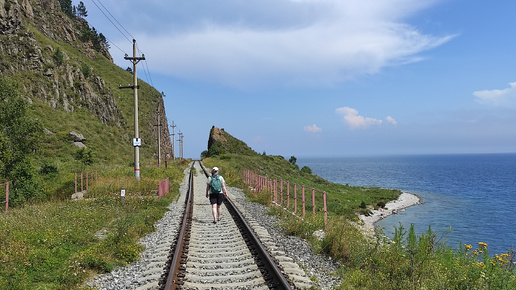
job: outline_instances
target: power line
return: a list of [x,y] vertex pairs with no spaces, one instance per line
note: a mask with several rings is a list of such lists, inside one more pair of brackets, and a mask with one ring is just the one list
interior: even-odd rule
[[126,52],[119,47],[113,42],[111,41],[106,37],[106,40],[112,45],[119,49],[122,53],[127,54]]
[[[113,25],[130,43],[131,41],[120,29],[106,14],[98,5],[95,1],[96,0],[91,0],[95,5],[104,15]],[[119,23],[112,15],[102,4],[100,1],[101,0],[97,0],[106,10],[113,18],[117,23]],[[135,39],[127,31],[121,24],[119,24],[127,33],[131,38]]]
[[[132,42],[127,35],[128,35],[133,39],[135,39],[128,31],[110,12],[102,3],[101,0],[95,0],[100,4],[100,6],[93,0],[91,0],[92,2],[103,14],[111,23],[128,41],[132,43]],[[152,87],[154,87],[151,76],[147,61],[145,60],[144,60],[143,64],[144,73]],[[108,41],[122,52],[126,55],[127,53],[115,44],[112,42],[108,40]],[[142,51],[136,46],[138,51],[143,55],[144,55]],[[120,29],[122,29],[127,33],[125,33]],[[115,22],[112,21],[114,20]],[[116,22],[117,24],[114,23]]]
[[102,3],[101,0],[97,0],[101,5],[110,15],[122,28],[126,32],[127,32],[128,35],[131,36],[132,39],[134,39],[134,38],[125,28],[109,11]]

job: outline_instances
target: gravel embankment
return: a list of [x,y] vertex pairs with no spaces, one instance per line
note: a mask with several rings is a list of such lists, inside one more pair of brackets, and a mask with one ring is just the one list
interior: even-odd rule
[[[178,201],[169,205],[169,210],[162,219],[156,223],[157,231],[143,238],[140,242],[146,249],[138,261],[130,265],[116,269],[112,273],[102,274],[86,284],[97,289],[157,289],[158,283],[171,246],[174,241],[184,209],[184,194],[187,189],[188,175],[186,173],[180,188],[181,196]],[[330,258],[318,255],[313,252],[309,243],[302,239],[286,235],[277,227],[279,220],[267,214],[267,207],[260,204],[246,201],[242,190],[229,187],[229,197],[238,203],[249,216],[262,227],[266,229],[276,244],[284,254],[289,257],[303,269],[309,277],[315,277],[315,287],[321,289],[331,289],[339,285],[340,280],[331,274],[340,266]]]

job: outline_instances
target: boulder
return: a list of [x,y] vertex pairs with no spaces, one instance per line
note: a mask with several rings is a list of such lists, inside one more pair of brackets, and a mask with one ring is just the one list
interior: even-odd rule
[[73,141],[76,142],[82,142],[86,141],[86,138],[81,134],[74,131],[67,133],[68,136],[73,137]]

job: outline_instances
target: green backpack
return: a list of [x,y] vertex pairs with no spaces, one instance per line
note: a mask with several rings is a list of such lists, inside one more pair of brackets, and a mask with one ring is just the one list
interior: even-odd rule
[[220,180],[218,174],[216,177],[212,177],[211,182],[211,188],[212,193],[218,193],[218,194],[222,193],[222,184]]

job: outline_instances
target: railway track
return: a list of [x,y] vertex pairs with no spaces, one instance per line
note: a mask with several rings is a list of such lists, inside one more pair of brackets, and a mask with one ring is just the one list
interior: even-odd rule
[[182,227],[178,235],[178,240],[169,261],[170,269],[160,283],[161,289],[293,289],[291,283],[280,270],[245,220],[234,206],[230,199],[226,200],[222,208],[222,219],[214,225],[209,201],[205,196],[207,174],[200,162],[194,162],[192,166],[193,170],[189,178],[189,187],[186,199],[186,209]]

